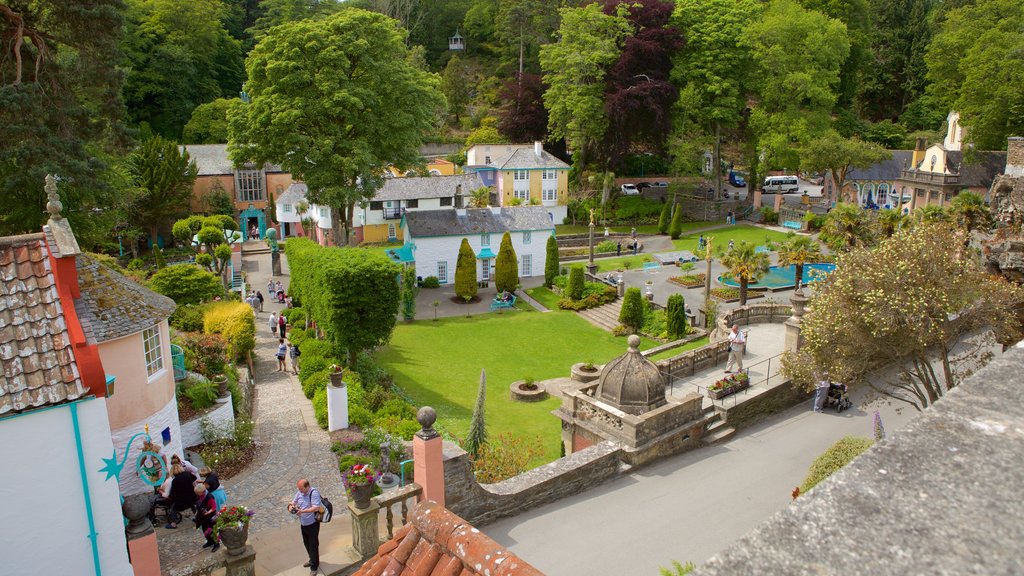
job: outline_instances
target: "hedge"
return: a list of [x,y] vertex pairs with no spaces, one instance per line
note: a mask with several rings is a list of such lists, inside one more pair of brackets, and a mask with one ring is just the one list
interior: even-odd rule
[[312,400],[312,404],[314,409],[314,413],[318,424],[322,429],[327,429],[328,425],[327,394],[326,388],[318,389]]
[[255,348],[255,330],[254,315],[251,307],[247,304],[240,302],[220,302],[209,305],[204,314],[204,332],[220,334],[228,341],[229,351],[229,357],[236,359],[242,359]]
[[293,308],[287,308],[281,311],[280,315],[285,317],[289,326],[305,326],[306,322],[306,311],[300,307]]
[[805,493],[826,478],[850,462],[873,445],[873,440],[865,437],[847,436],[838,441],[814,460],[803,483],[800,487],[800,492]]

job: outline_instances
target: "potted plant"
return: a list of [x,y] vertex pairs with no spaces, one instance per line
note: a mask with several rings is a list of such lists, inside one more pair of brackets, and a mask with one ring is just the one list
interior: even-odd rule
[[571,368],[571,372],[570,376],[572,380],[585,383],[598,379],[600,375],[599,367],[595,365],[591,360],[586,362],[576,363]]
[[254,513],[243,506],[223,506],[220,511],[213,525],[213,536],[220,539],[224,544],[228,555],[235,556],[242,554],[245,550],[250,520]]
[[743,372],[738,372],[717,381],[708,387],[708,394],[712,399],[717,400],[740,391],[749,387],[749,377],[747,373]]
[[536,383],[533,377],[527,377],[522,380],[513,382],[510,388],[512,400],[529,402],[542,400],[548,397],[547,391]]
[[368,464],[356,464],[344,473],[344,483],[346,490],[346,494],[357,509],[365,509],[369,507],[374,485],[380,475],[378,471]]

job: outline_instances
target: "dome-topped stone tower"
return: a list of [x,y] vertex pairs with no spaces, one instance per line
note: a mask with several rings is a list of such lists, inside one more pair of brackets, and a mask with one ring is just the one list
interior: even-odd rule
[[597,398],[629,414],[638,415],[651,411],[666,404],[665,391],[665,379],[656,364],[642,356],[639,350],[640,338],[634,334],[628,337],[628,351],[623,355],[607,363],[600,376],[597,391]]

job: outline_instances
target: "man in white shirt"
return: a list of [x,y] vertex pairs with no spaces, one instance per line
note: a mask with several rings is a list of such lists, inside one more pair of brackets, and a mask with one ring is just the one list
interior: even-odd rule
[[733,372],[732,367],[736,365],[736,371],[742,371],[742,357],[745,345],[745,336],[743,332],[739,331],[737,324],[733,324],[728,338],[729,344],[729,356],[725,372],[729,373]]

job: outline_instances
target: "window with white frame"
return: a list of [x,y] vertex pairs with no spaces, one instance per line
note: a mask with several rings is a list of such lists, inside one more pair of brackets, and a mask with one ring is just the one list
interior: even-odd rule
[[523,254],[521,258],[520,275],[523,277],[529,277],[533,276],[532,271],[532,254]]
[[556,170],[548,170],[544,169],[542,173],[542,180],[557,180]]
[[395,240],[397,237],[397,226],[393,223],[388,223],[388,240]]
[[447,284],[447,271],[448,267],[446,261],[438,261],[437,264],[437,276],[439,283],[443,284]]
[[514,181],[529,181],[529,170],[514,170]]
[[514,189],[514,197],[523,200],[524,202],[528,199],[529,195],[529,188],[525,188],[521,189]]
[[546,188],[542,190],[542,201],[557,201],[557,190],[553,188]]
[[148,376],[153,376],[164,368],[159,324],[143,331],[143,338],[145,359]]
[[328,208],[322,206],[319,210],[319,215],[324,218],[328,217]]
[[264,174],[262,170],[237,170],[236,175],[237,186],[236,187],[238,200],[242,202],[262,201],[265,199],[264,186]]
[[532,240],[532,231],[523,231],[523,244],[530,244]]
[[284,204],[283,207],[283,212],[288,213],[292,212],[292,205],[290,204]]
[[490,244],[490,234],[481,234],[481,245],[484,246],[489,246]]

